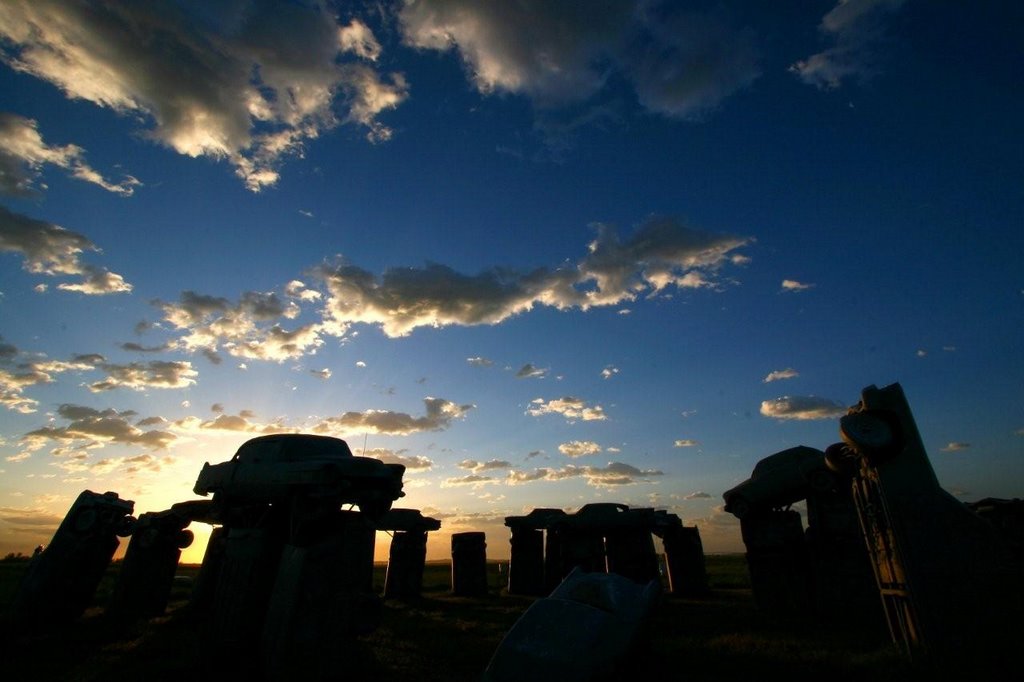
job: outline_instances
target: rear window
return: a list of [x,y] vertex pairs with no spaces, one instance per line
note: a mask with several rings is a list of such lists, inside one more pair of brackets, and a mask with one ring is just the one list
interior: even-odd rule
[[249,462],[274,461],[279,459],[282,443],[280,440],[261,440],[257,441],[251,441],[243,444],[235,456],[236,460]]

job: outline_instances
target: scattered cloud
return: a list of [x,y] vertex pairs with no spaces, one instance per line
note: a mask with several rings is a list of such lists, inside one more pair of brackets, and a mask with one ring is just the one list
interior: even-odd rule
[[560,414],[570,421],[574,421],[580,419],[584,421],[602,421],[608,419],[601,405],[587,406],[583,399],[567,396],[562,398],[546,401],[540,398],[533,400],[526,413],[532,416],[541,416],[547,414]]
[[518,378],[543,378],[549,370],[546,368],[539,368],[530,363],[527,363],[518,370],[515,375]]
[[918,349],[915,354],[917,357],[922,358],[927,356],[928,355],[928,351],[924,349]]
[[466,459],[459,462],[457,466],[461,468],[470,470],[474,473],[479,473],[484,471],[503,470],[511,469],[514,465],[508,461],[493,459],[486,462],[482,462],[470,459]]
[[85,5],[62,2],[4,3],[0,16],[1,57],[11,68],[52,83],[72,99],[83,100],[150,124],[145,135],[183,155],[228,160],[249,189],[257,191],[276,182],[282,159],[301,153],[306,142],[344,121],[364,126],[373,142],[389,139],[391,132],[377,117],[384,111],[398,106],[409,94],[402,74],[379,75],[372,65],[380,53],[380,46],[368,28],[358,20],[341,26],[322,3],[244,3],[185,5],[110,3]]
[[[251,360],[255,359],[280,362],[313,353],[323,344],[320,326],[316,324],[301,325],[289,331],[281,326],[279,319],[293,320],[301,313],[300,306],[293,300],[285,300],[273,292],[246,292],[234,303],[224,298],[184,290],[176,302],[153,301],[154,305],[162,311],[165,321],[185,334],[176,341],[176,346],[183,350],[213,354],[222,350],[235,357]],[[286,292],[296,293],[295,281],[286,286]]]
[[471,357],[466,359],[467,363],[473,366],[480,367],[489,367],[494,365],[493,361],[486,358],[477,356],[478,357]]
[[652,469],[642,470],[631,465],[619,462],[611,462],[605,467],[567,465],[560,469],[540,468],[528,471],[510,471],[506,480],[509,484],[514,485],[538,481],[556,481],[579,477],[584,479],[587,484],[596,487],[612,487],[648,481],[652,478],[664,475],[662,471]]
[[699,445],[699,441],[691,439],[677,439],[674,443],[674,447],[681,448],[691,447],[695,447]]
[[404,435],[428,431],[436,431],[446,429],[454,420],[463,418],[475,406],[470,404],[460,405],[445,399],[429,397],[424,399],[426,414],[421,417],[414,417],[405,413],[382,410],[369,410],[362,412],[347,412],[335,417],[329,417],[314,427],[314,431],[321,433],[331,433],[335,432]]
[[[44,360],[22,363],[10,368],[0,367],[0,404],[10,410],[25,414],[34,413],[39,402],[23,395],[24,389],[37,385],[55,382],[54,375],[71,371],[86,371],[95,369],[96,365],[102,362],[103,358],[99,356],[84,355],[74,357],[69,361],[48,361]],[[19,352],[12,344],[2,344],[3,362],[10,362]]]
[[698,491],[685,495],[683,499],[686,500],[709,499],[713,496],[703,491]]
[[308,370],[310,374],[318,378],[325,380],[329,379],[332,375],[332,371],[328,368],[319,369],[319,370],[314,369]]
[[866,78],[875,68],[875,47],[884,37],[884,19],[903,5],[905,0],[841,0],[823,18],[818,30],[834,45],[790,66],[789,70],[799,76],[804,82],[822,89],[835,89],[841,86],[842,81],[850,77]]
[[460,477],[454,477],[446,479],[440,484],[442,488],[451,487],[466,486],[479,487],[486,485],[500,484],[501,480],[490,476],[475,474],[470,474]]
[[776,370],[771,372],[763,379],[763,383],[766,383],[798,377],[800,373],[791,368],[788,368],[783,370]]
[[96,185],[108,191],[129,197],[141,183],[133,176],[126,176],[121,182],[115,183],[107,180],[85,162],[85,150],[73,144],[62,146],[49,146],[43,140],[36,121],[6,112],[0,112],[0,193],[20,197],[37,196],[36,182],[44,165],[53,165],[70,172],[73,177]]
[[827,419],[839,417],[847,413],[847,407],[835,401],[811,396],[786,396],[770,400],[766,400],[761,403],[760,412],[764,416],[779,419],[808,420]]
[[433,467],[433,461],[425,456],[415,455],[408,455],[406,449],[395,451],[389,449],[379,448],[374,448],[358,453],[360,455],[374,458],[389,464],[399,464],[404,465],[407,471],[419,471],[428,470]]
[[63,426],[48,426],[28,432],[20,440],[31,450],[39,450],[49,442],[57,442],[60,446],[59,453],[66,453],[72,450],[101,447],[110,443],[139,446],[154,450],[164,449],[179,438],[173,432],[158,429],[144,430],[130,423],[137,413],[130,411],[119,412],[113,409],[99,410],[89,407],[72,404],[61,404],[57,411],[58,415],[69,423]]
[[[673,118],[695,119],[753,81],[758,76],[758,53],[751,32],[733,26],[724,13],[701,12],[673,3],[554,3],[543,0],[527,0],[514,3],[479,3],[472,0],[421,0],[405,4],[399,13],[400,28],[407,43],[421,49],[457,51],[475,88],[483,94],[506,93],[527,96],[540,111],[598,101],[611,80],[619,81],[631,86],[640,104],[649,111]],[[595,104],[585,118],[600,110]]]
[[971,447],[969,443],[963,442],[950,442],[940,449],[943,452],[955,452],[965,450]]
[[122,276],[93,265],[81,263],[79,257],[85,251],[99,252],[99,248],[83,235],[53,224],[9,211],[6,207],[0,206],[0,252],[19,253],[24,260],[23,267],[29,273],[51,276],[80,276],[82,281],[58,284],[58,289],[93,295],[131,292],[132,286]]
[[539,268],[527,273],[496,267],[470,276],[433,262],[422,268],[395,268],[385,271],[381,278],[341,259],[333,264],[320,266],[313,271],[328,289],[323,330],[342,337],[354,323],[377,324],[388,337],[402,337],[419,327],[494,325],[541,304],[564,310],[614,305],[665,290],[669,285],[682,289],[693,287],[692,272],[702,271],[701,286],[708,285],[721,267],[729,262],[730,252],[749,243],[749,239],[700,232],[669,218],[651,218],[623,242],[609,225],[597,225],[597,237],[589,244],[587,256],[574,266],[566,265],[555,270]]
[[793,292],[804,291],[813,288],[815,284],[802,283],[798,281],[789,279],[784,279],[782,282],[781,287],[784,292]]
[[108,373],[106,378],[89,384],[89,391],[100,392],[121,388],[129,388],[135,390],[144,390],[153,388],[168,389],[184,388],[195,384],[198,374],[187,361],[152,361],[147,363],[132,363],[125,365],[106,363],[98,366]]
[[602,369],[601,374],[602,378],[609,379],[618,374],[620,370],[613,366],[609,365]]
[[566,443],[560,444],[557,449],[563,454],[571,458],[586,456],[600,453],[602,449],[600,445],[592,441],[583,441],[575,440]]

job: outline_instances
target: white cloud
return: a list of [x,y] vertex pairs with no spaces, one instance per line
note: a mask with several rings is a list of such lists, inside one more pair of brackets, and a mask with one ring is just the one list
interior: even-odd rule
[[466,359],[467,363],[473,366],[480,367],[489,367],[494,365],[493,361],[486,358],[477,356],[478,357],[471,357]]
[[479,473],[484,471],[505,470],[509,469],[513,467],[512,463],[505,460],[501,460],[493,459],[485,462],[481,462],[476,460],[467,459],[461,461],[456,465],[460,468],[467,469],[475,473]]
[[783,291],[791,292],[804,291],[814,287],[814,284],[802,283],[798,281],[789,279],[784,279],[782,282],[781,287]]
[[535,367],[532,363],[527,363],[516,372],[515,376],[518,378],[543,378],[549,370],[546,368]]
[[601,373],[602,378],[609,379],[619,373],[619,369],[613,366],[609,365],[604,368]]
[[548,0],[523,0],[513,3],[481,3],[470,0],[419,0],[407,3],[398,15],[405,42],[419,48],[443,51],[455,48],[463,61],[469,78],[480,93],[511,93],[525,95],[541,110],[561,107],[597,99],[612,78],[629,84],[646,110],[677,118],[693,118],[712,108],[728,96],[749,84],[758,75],[757,56],[750,33],[734,28],[721,14],[698,13],[676,3],[660,2],[555,2]]
[[30,273],[52,276],[82,276],[83,280],[73,283],[62,283],[58,285],[59,289],[94,295],[131,292],[132,288],[121,276],[96,266],[81,263],[79,257],[85,251],[99,251],[98,247],[83,235],[54,224],[38,220],[9,211],[6,207],[0,206],[0,252],[11,252],[20,254],[24,259],[23,268]]
[[799,376],[799,372],[791,368],[788,368],[783,370],[775,370],[771,372],[763,379],[763,383],[768,383],[776,381],[794,378]]
[[847,407],[835,401],[811,396],[798,396],[790,397],[786,396],[770,400],[763,401],[760,408],[760,413],[765,416],[777,419],[809,420],[828,419],[839,417],[847,413]]
[[576,440],[558,445],[558,450],[563,454],[569,457],[573,458],[597,454],[602,450],[601,446],[595,442],[591,441],[580,441]]
[[369,410],[362,412],[346,412],[341,415],[323,420],[313,429],[317,432],[329,433],[336,432],[405,435],[427,431],[444,430],[455,420],[464,418],[474,405],[460,405],[444,399],[428,397],[424,399],[426,414],[421,417],[414,417],[405,413],[382,410]]
[[864,77],[870,75],[875,60],[874,46],[883,36],[883,19],[886,15],[896,11],[904,4],[904,0],[840,0],[838,4],[824,16],[819,28],[822,34],[834,41],[834,45],[823,51],[812,55],[791,65],[789,70],[797,74],[804,82],[822,89],[836,89],[847,77]]
[[141,183],[130,175],[118,183],[110,182],[86,163],[84,150],[76,145],[50,146],[43,141],[36,121],[6,112],[0,112],[0,193],[16,196],[31,196],[38,193],[35,184],[44,165],[51,164],[70,172],[73,177],[96,185],[108,191],[129,197]]
[[147,363],[131,363],[124,365],[105,363],[99,367],[108,373],[106,378],[89,384],[89,390],[95,393],[121,388],[128,388],[139,391],[153,388],[168,389],[184,388],[195,384],[198,374],[187,361],[152,361]]
[[540,398],[533,400],[526,413],[532,416],[541,416],[547,414],[560,414],[570,421],[581,419],[585,421],[602,421],[608,419],[600,405],[588,406],[583,399],[567,396],[562,398],[546,401]]
[[632,484],[643,481],[649,481],[651,478],[664,475],[661,471],[652,469],[642,470],[631,465],[619,462],[611,462],[605,467],[567,465],[561,469],[540,468],[529,471],[510,471],[506,480],[508,484],[515,485],[539,481],[556,481],[574,478],[583,478],[587,484],[596,487],[613,487]]
[[374,458],[386,463],[393,464],[401,464],[409,471],[427,470],[431,469],[433,465],[433,461],[425,456],[415,455],[407,455],[405,450],[401,450],[395,451],[382,448],[376,448],[357,453],[360,455]]
[[339,122],[335,112],[342,98],[348,106],[341,119],[368,127],[374,140],[386,139],[391,133],[376,117],[381,111],[396,106],[408,96],[404,79],[396,73],[386,85],[365,61],[377,59],[381,48],[367,27],[356,21],[341,27],[322,4],[248,2],[178,4],[124,3],[83,4],[50,0],[0,4],[0,36],[5,39],[2,57],[10,67],[53,83],[69,98],[84,100],[152,124],[147,135],[181,154],[228,160],[249,188],[256,191],[277,181],[280,161]]
[[62,404],[58,409],[58,415],[69,423],[63,427],[48,426],[28,432],[20,440],[33,450],[44,446],[47,441],[57,441],[63,448],[54,454],[70,452],[67,448],[77,450],[100,447],[109,443],[137,445],[156,450],[163,449],[179,438],[169,431],[155,429],[143,430],[132,424],[131,420],[136,414],[131,411],[119,412],[112,409],[101,410],[72,404]]
[[699,441],[691,439],[677,439],[674,443],[674,447],[680,448],[689,447],[695,447],[699,445]]
[[702,491],[697,492],[691,493],[684,496],[683,500],[709,499],[713,496],[707,493]]
[[947,445],[941,448],[941,452],[953,452],[962,451],[970,448],[970,444],[965,442],[948,442]]
[[597,224],[597,237],[588,245],[588,253],[578,264],[553,270],[539,268],[525,274],[504,268],[493,268],[470,276],[433,262],[422,268],[396,268],[385,271],[381,278],[343,260],[317,268],[314,273],[324,281],[328,291],[323,330],[343,336],[354,323],[376,324],[390,337],[404,336],[419,327],[496,324],[541,304],[565,310],[615,305],[674,286],[684,288],[691,286],[693,271],[701,271],[701,281],[707,284],[723,265],[728,264],[731,252],[749,243],[748,239],[705,233],[668,218],[652,218],[640,226],[627,240],[621,240],[612,227]]

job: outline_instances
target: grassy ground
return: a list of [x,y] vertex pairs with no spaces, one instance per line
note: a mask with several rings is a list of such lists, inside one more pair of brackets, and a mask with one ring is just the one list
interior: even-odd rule
[[[880,632],[835,625],[774,622],[755,608],[742,555],[706,557],[711,592],[702,598],[665,598],[652,619],[649,642],[628,665],[630,679],[747,680],[765,676],[795,682],[803,680],[895,680],[934,679],[934,671],[907,663]],[[359,640],[357,654],[366,664],[364,673],[355,679],[447,681],[477,680],[503,636],[534,600],[505,594],[497,563],[490,564],[490,594],[476,599],[450,596],[450,564],[429,563],[424,577],[423,598],[409,603],[386,601],[378,629]],[[6,679],[21,679],[23,674],[46,680],[147,680],[206,679],[216,677],[205,667],[200,627],[187,608],[189,585],[176,583],[167,615],[117,630],[103,617],[102,608],[109,596],[117,568],[115,564],[97,594],[92,607],[73,626],[49,635],[3,637],[3,659]],[[0,618],[4,619],[24,563],[0,561]],[[194,577],[197,567],[181,566],[178,575]],[[377,588],[383,588],[383,566],[376,569]]]

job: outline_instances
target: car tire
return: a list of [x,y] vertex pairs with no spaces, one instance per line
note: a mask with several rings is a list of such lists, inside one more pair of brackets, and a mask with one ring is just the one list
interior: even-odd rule
[[860,468],[859,458],[856,453],[851,447],[844,443],[834,443],[825,449],[825,461],[826,465],[830,470],[843,477],[853,477],[859,472]]
[[179,549],[184,549],[190,547],[194,540],[194,535],[192,531],[185,529],[178,531],[175,537],[175,546]]
[[896,453],[899,446],[899,438],[894,424],[887,413],[877,410],[867,410],[843,416],[840,420],[840,431],[844,440],[867,458],[870,463],[877,465],[893,457]]

